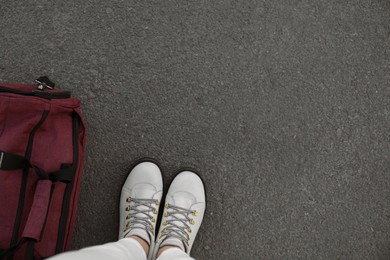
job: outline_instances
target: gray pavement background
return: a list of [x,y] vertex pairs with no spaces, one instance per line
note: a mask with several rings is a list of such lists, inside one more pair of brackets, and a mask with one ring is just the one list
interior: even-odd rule
[[38,76],[46,74],[61,88],[70,90],[81,99],[88,130],[88,145],[74,240],[74,249],[117,239],[118,217],[118,203],[121,187],[134,160],[145,155],[161,161],[166,185],[179,167],[190,166],[199,170],[207,185],[208,197],[208,211],[192,253],[197,259],[390,259],[390,133],[390,2],[386,0],[316,0],[200,1],[70,0],[64,1],[54,0],[20,1],[2,0],[0,6],[0,81],[5,82],[29,82]]

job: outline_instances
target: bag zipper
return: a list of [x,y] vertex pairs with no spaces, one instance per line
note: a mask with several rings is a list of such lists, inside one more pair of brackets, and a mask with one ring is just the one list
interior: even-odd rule
[[35,80],[35,82],[37,85],[37,89],[39,90],[43,90],[47,88],[50,89],[54,89],[55,85],[55,83],[50,80],[47,76],[42,76]]
[[11,87],[0,86],[0,92],[2,92],[16,94],[28,96],[33,96],[42,98],[47,99],[66,99],[71,97],[71,92],[69,91],[55,92],[48,92],[44,90],[46,89],[50,89],[50,90],[54,89],[55,85],[53,82],[48,79],[49,78],[45,76],[39,78],[35,80],[36,85],[37,85],[36,89],[32,90],[31,92],[10,88]]

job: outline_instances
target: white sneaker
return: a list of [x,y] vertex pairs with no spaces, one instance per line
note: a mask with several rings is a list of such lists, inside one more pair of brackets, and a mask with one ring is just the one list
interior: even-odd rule
[[148,160],[139,163],[132,169],[122,189],[120,203],[120,220],[119,239],[120,239],[134,235],[144,239],[149,245],[149,255],[148,259],[150,259],[152,254],[155,243],[155,233],[159,207],[163,191],[163,184],[161,171],[157,164],[156,164]]
[[180,248],[189,255],[194,241],[203,219],[206,206],[205,189],[202,181],[200,177],[190,170],[181,172],[175,177],[170,186],[166,196],[164,211],[153,255],[155,257],[162,246],[172,245]]

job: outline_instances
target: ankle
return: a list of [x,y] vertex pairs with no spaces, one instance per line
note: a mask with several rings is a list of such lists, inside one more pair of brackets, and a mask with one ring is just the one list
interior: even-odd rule
[[142,246],[142,247],[144,250],[146,254],[147,255],[148,255],[150,246],[149,245],[146,241],[138,236],[132,235],[128,237],[134,239]]
[[157,256],[158,257],[165,251],[172,248],[177,248],[181,250],[180,247],[171,245],[165,245],[167,246],[163,246],[159,248]]

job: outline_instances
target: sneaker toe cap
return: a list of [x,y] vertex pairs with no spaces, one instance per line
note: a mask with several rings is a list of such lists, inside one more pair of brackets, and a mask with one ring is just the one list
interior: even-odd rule
[[202,180],[198,175],[193,172],[189,171],[183,171],[176,176],[172,183],[170,187],[170,191],[169,192],[167,192],[172,194],[186,192],[192,194],[196,201],[196,203],[204,203],[205,201],[205,192],[204,185]]
[[157,192],[162,190],[163,183],[162,180],[161,171],[157,165],[151,162],[142,162],[135,166],[131,171],[123,187],[122,192],[131,193],[134,188],[144,187],[149,186],[151,190],[154,188]]

